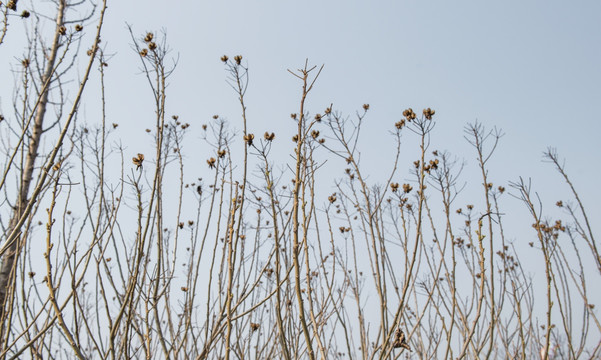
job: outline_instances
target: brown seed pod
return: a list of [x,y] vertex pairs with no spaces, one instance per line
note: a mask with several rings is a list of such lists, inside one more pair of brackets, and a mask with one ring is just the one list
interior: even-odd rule
[[265,140],[269,141],[273,141],[275,137],[275,134],[272,132],[273,133],[265,132],[264,136]]
[[244,136],[244,140],[247,144],[248,146],[252,146],[254,138],[254,134],[251,133]]
[[144,155],[140,153],[138,153],[137,156],[132,158],[132,162],[138,167],[135,169],[139,169],[141,167],[144,160]]
[[216,159],[213,157],[211,157],[211,158],[207,160],[207,164],[208,164],[210,168],[215,168]]
[[401,329],[397,329],[395,333],[395,339],[393,343],[393,348],[403,348],[412,351],[410,347],[406,341],[406,338],[404,333]]

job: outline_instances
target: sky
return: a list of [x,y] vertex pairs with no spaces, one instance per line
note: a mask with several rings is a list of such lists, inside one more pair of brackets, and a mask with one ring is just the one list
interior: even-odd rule
[[[246,99],[251,132],[274,131],[279,137],[291,138],[294,128],[288,114],[298,111],[300,82],[287,72],[309,64],[325,67],[308,100],[309,113],[321,112],[333,102],[335,109],[352,118],[365,102],[371,105],[362,134],[364,167],[375,174],[389,158],[379,156],[392,149],[393,141],[383,141],[405,108],[434,108],[437,125],[431,137],[436,149],[449,151],[466,162],[466,177],[478,176],[474,150],[464,139],[464,126],[477,121],[489,129],[500,128],[505,135],[490,163],[490,177],[501,186],[520,178],[532,179],[533,188],[547,201],[557,202],[568,190],[550,164],[542,162],[542,153],[549,147],[556,148],[593,219],[601,216],[601,193],[598,189],[601,124],[595,111],[601,97],[601,1],[515,1],[493,2],[471,1],[183,1],[109,1],[102,43],[110,57],[106,71],[108,121],[118,123],[128,151],[134,155],[152,144],[144,130],[155,123],[151,97],[127,26],[140,38],[148,31],[166,34],[176,68],[168,83],[168,114],[178,114],[182,121],[196,124],[209,122],[215,113],[229,120],[235,130],[241,128],[239,103],[226,80],[227,74],[219,57],[242,55],[250,78]],[[5,42],[0,48],[0,57],[14,57],[14,66],[19,68],[27,19],[14,19]],[[86,100],[80,110],[82,122],[98,122],[99,101]],[[0,89],[0,110],[7,112],[12,104],[11,86]],[[1,82],[14,78],[9,67],[0,69]],[[98,85],[88,86],[88,99],[98,99]],[[514,211],[526,211],[518,201],[505,204]],[[94,23],[89,22],[84,30],[92,35]],[[404,164],[409,167],[414,159],[406,157]],[[283,150],[289,153],[290,141]]]
[[[499,128],[505,133],[489,165],[489,176],[494,183],[506,187],[521,177],[532,182],[533,189],[546,205],[543,216],[555,219],[563,215],[554,205],[556,201],[568,199],[569,190],[551,164],[542,161],[542,153],[549,147],[556,148],[592,219],[601,219],[600,152],[601,120],[595,110],[601,102],[601,2],[597,1],[249,1],[145,1],[122,2],[109,8],[106,38],[107,48],[115,51],[113,77],[127,79],[127,83],[111,86],[128,94],[137,94],[143,79],[133,68],[131,42],[125,24],[130,24],[136,34],[164,30],[178,63],[172,78],[168,103],[174,113],[193,124],[208,122],[214,113],[231,121],[234,128],[241,128],[239,104],[234,93],[225,80],[227,75],[219,57],[242,54],[251,74],[247,100],[250,131],[260,134],[267,130],[274,131],[287,147],[281,151],[288,155],[293,148],[289,140],[295,130],[288,114],[298,111],[301,83],[286,71],[301,68],[306,61],[325,68],[307,102],[310,113],[320,112],[333,102],[335,108],[352,118],[365,102],[370,104],[362,137],[362,164],[371,182],[384,181],[392,159],[381,155],[393,150],[393,140],[384,141],[405,108],[412,107],[419,115],[426,106],[436,110],[436,126],[432,135],[433,149],[447,150],[466,162],[462,180],[468,183],[464,197],[481,199],[481,179],[474,150],[464,139],[465,125],[478,121],[488,129]],[[535,240],[531,218],[523,203],[513,197],[505,197],[501,204],[505,217],[506,234],[524,260],[527,271],[540,272],[539,253],[526,244]],[[123,96],[113,109],[125,118],[119,122],[138,126],[140,110],[149,106],[148,97]],[[404,146],[411,155],[402,155],[398,182],[410,182],[409,168],[415,159],[415,144],[409,135],[403,136]],[[599,233],[601,225],[593,220],[593,230]],[[335,191],[333,184],[327,185],[326,194]],[[152,125],[152,112],[148,110],[148,121]]]
[[[382,142],[406,108],[411,107],[419,114],[427,106],[435,110],[436,127],[431,137],[434,148],[451,152],[466,163],[465,177],[479,176],[473,148],[464,140],[464,126],[478,121],[488,129],[499,128],[505,134],[490,162],[490,176],[496,184],[505,186],[521,177],[532,180],[533,187],[547,203],[563,198],[568,190],[550,164],[542,162],[542,153],[549,147],[556,148],[593,219],[601,216],[601,193],[598,189],[601,122],[594,111],[601,97],[601,3],[597,1],[515,1],[493,2],[471,1],[183,1],[109,1],[102,43],[110,57],[106,71],[107,109],[108,121],[118,123],[126,148],[133,156],[153,144],[144,129],[154,126],[152,98],[132,44],[128,26],[141,38],[148,31],[165,34],[176,68],[169,80],[167,113],[179,115],[181,120],[193,124],[191,142],[199,139],[199,123],[208,123],[215,113],[230,121],[232,128],[241,130],[240,109],[236,96],[226,81],[227,74],[219,57],[241,55],[250,75],[246,99],[250,131],[260,134],[268,130],[288,140],[295,130],[288,114],[298,111],[300,82],[286,71],[299,69],[307,62],[324,68],[308,100],[309,113],[321,112],[331,104],[344,115],[353,117],[365,102],[371,104],[362,135],[362,160],[367,172],[377,174],[390,159],[380,156],[394,149],[392,139]],[[27,20],[14,19],[0,55],[14,58],[14,68],[19,68]],[[98,123],[99,106],[97,85],[91,85],[80,113],[82,122]],[[8,112],[12,102],[11,86],[0,89],[0,110]],[[505,203],[509,210],[527,212],[518,201]],[[8,67],[0,70],[1,79],[15,78]],[[408,155],[400,164],[407,169],[415,159]],[[404,137],[405,148],[414,149],[411,137]],[[292,143],[283,142],[283,153],[290,153]],[[92,35],[94,23],[90,22],[83,30]]]
[[317,112],[331,102],[342,111],[352,114],[364,103],[370,103],[373,129],[400,118],[403,109],[431,107],[438,112],[439,132],[449,135],[448,143],[461,142],[463,125],[477,120],[489,127],[497,126],[506,132],[503,151],[512,160],[524,158],[526,164],[519,167],[525,170],[537,163],[546,146],[555,146],[577,173],[590,173],[599,145],[595,138],[601,127],[591,111],[601,97],[601,4],[593,1],[565,2],[542,1],[522,2],[434,2],[400,1],[396,2],[322,1],[295,2],[277,1],[246,2],[242,1],[214,2],[205,1],[171,2],[168,6],[162,1],[129,1],[109,5],[105,36],[107,52],[114,51],[115,77],[142,80],[135,70],[126,23],[138,34],[163,29],[179,62],[172,79],[171,106],[189,118],[207,117],[218,111],[234,119],[237,109],[231,109],[236,100],[227,84],[219,56],[242,54],[250,69],[249,112],[258,122],[274,123],[297,107],[299,84],[286,70],[300,68],[307,58],[311,64],[326,65],[310,102]]
[[[598,233],[601,228],[601,194],[599,190],[601,121],[595,110],[601,102],[601,2],[597,1],[346,1],[168,1],[148,0],[109,0],[102,43],[110,56],[106,77],[108,123],[119,123],[118,131],[128,153],[150,152],[151,138],[143,130],[154,126],[153,103],[128,29],[129,24],[136,36],[164,31],[177,67],[169,80],[167,111],[192,124],[191,142],[199,139],[199,124],[210,122],[215,113],[229,120],[234,128],[241,129],[240,108],[235,94],[227,83],[221,55],[242,55],[250,74],[247,101],[250,131],[259,134],[273,130],[291,152],[293,129],[289,114],[298,111],[300,82],[286,71],[301,68],[305,62],[325,67],[308,101],[309,113],[321,112],[333,102],[334,108],[351,117],[366,103],[371,104],[362,136],[362,162],[374,182],[392,159],[380,156],[391,149],[392,141],[382,142],[407,107],[419,113],[428,106],[436,111],[432,142],[437,150],[447,150],[466,162],[464,175],[472,186],[481,184],[474,151],[464,139],[464,126],[477,121],[489,129],[498,128],[505,133],[490,163],[489,175],[496,184],[506,186],[512,181],[531,178],[533,187],[548,205],[568,197],[568,188],[550,164],[542,162],[542,154],[549,146],[557,149]],[[0,57],[15,57],[15,67],[23,50],[18,31],[26,28],[14,20],[8,39],[0,47]],[[97,123],[99,102],[86,101],[80,110],[82,122]],[[509,197],[503,204],[506,213],[529,216],[523,204]],[[530,219],[509,231],[509,238],[519,240],[521,228],[533,238]],[[399,182],[407,181],[414,154],[403,157]],[[0,110],[10,109],[12,97],[4,85],[0,91]],[[0,83],[12,78],[9,69],[0,69]],[[87,89],[93,99],[99,88],[95,85]],[[197,172],[207,171],[203,158]],[[482,191],[468,188],[466,193]],[[93,22],[85,30],[92,32]]]
[[[600,122],[594,110],[601,97],[601,4],[595,1],[515,1],[493,2],[471,1],[226,1],[183,1],[166,3],[162,1],[130,1],[110,4],[104,37],[108,52],[114,50],[109,76],[123,80],[111,82],[114,90],[133,95],[118,97],[112,111],[123,118],[123,125],[140,126],[140,109],[147,107],[148,99],[138,95],[144,79],[137,71],[126,24],[131,25],[135,34],[164,30],[174,57],[178,58],[177,68],[171,79],[169,106],[184,119],[204,121],[216,113],[227,118],[240,129],[239,109],[235,95],[225,81],[226,75],[219,57],[242,55],[251,75],[247,99],[249,119],[258,134],[266,129],[292,136],[289,114],[298,110],[300,83],[286,71],[301,68],[306,59],[313,65],[324,65],[324,70],[309,100],[309,112],[321,111],[331,103],[342,112],[351,116],[365,103],[371,104],[363,139],[370,144],[389,131],[404,109],[411,107],[419,112],[427,106],[436,110],[437,126],[432,136],[439,149],[450,151],[474,166],[475,153],[464,138],[464,125],[478,121],[490,129],[496,127],[505,132],[496,154],[491,160],[491,176],[501,185],[520,177],[533,179],[534,188],[552,200],[568,191],[550,165],[542,162],[542,154],[549,146],[557,149],[585,203],[595,215],[600,216],[601,193],[597,187],[599,178]],[[379,167],[375,157],[379,146],[365,146],[365,166]]]

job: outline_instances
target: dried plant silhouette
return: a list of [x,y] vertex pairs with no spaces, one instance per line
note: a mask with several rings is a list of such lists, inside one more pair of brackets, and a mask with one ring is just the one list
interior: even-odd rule
[[[465,137],[478,161],[467,165],[447,151],[437,150],[430,140],[441,114],[432,109],[405,109],[378,141],[391,141],[396,149],[381,156],[387,172],[383,177],[370,177],[361,156],[361,129],[369,119],[370,105],[365,103],[352,117],[328,104],[323,110],[309,109],[307,101],[325,68],[308,64],[288,72],[298,83],[299,97],[288,121],[293,137],[258,128],[247,112],[247,91],[252,91],[246,59],[239,55],[221,57],[227,81],[239,103],[239,118],[230,122],[217,115],[210,119],[184,119],[167,113],[168,81],[176,68],[164,33],[130,33],[134,50],[128,57],[147,80],[148,102],[154,105],[154,127],[138,131],[149,139],[150,152],[121,145],[117,124],[106,118],[112,99],[104,91],[110,60],[100,42],[107,2],[55,0],[42,11],[13,0],[1,3],[0,47],[14,32],[13,22],[27,21],[31,30],[15,74],[12,108],[2,104],[0,132],[2,139],[0,222],[0,358],[203,359],[477,359],[481,358],[558,359],[600,358],[601,328],[591,288],[601,279],[601,257],[584,204],[556,151],[550,148],[544,155],[566,185],[557,204],[543,204],[529,180],[519,179],[505,186],[496,184],[488,165],[504,133],[475,123],[465,126]],[[515,240],[506,238],[508,213],[501,206],[510,202],[524,207],[531,214],[532,231]],[[92,86],[99,90],[101,107],[95,123],[83,125],[78,111]],[[461,177],[464,166],[478,166],[480,177],[472,180]],[[478,186],[481,195],[465,203],[462,188]],[[285,144],[290,150],[287,159],[274,153],[275,144]],[[549,206],[560,207],[562,219],[548,218]],[[517,242],[529,245],[529,255],[516,252]],[[417,148],[408,150],[401,138],[417,140]],[[333,181],[330,171],[340,171]]]

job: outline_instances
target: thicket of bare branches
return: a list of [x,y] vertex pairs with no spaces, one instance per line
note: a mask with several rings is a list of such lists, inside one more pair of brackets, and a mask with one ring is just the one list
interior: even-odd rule
[[[489,176],[488,164],[503,133],[475,123],[465,127],[465,138],[472,146],[482,176],[478,179],[462,179],[463,164],[447,151],[438,151],[430,141],[439,114],[429,108],[417,113],[409,107],[389,129],[397,151],[387,156],[389,171],[385,178],[369,178],[361,164],[360,132],[370,110],[367,103],[351,118],[332,106],[316,112],[305,104],[323,68],[307,64],[289,73],[298,80],[300,97],[291,117],[296,130],[292,140],[270,132],[254,134],[252,120],[247,117],[248,68],[242,56],[222,57],[226,76],[241,107],[237,133],[219,115],[200,127],[167,112],[167,81],[175,69],[164,35],[132,33],[132,60],[140,64],[154,103],[153,153],[137,154],[123,148],[105,112],[112,99],[104,95],[107,60],[100,42],[106,2],[55,0],[54,14],[18,10],[15,0],[0,4],[3,17],[0,45],[11,33],[10,22],[22,16],[31,22],[31,31],[16,78],[12,109],[3,104],[0,131],[2,142],[0,220],[2,266],[0,272],[0,358],[188,358],[201,359],[262,358],[304,359],[359,358],[363,359],[596,358],[601,355],[601,326],[589,288],[601,279],[601,258],[587,212],[557,153],[551,149],[544,154],[567,184],[558,204],[542,204],[528,180],[518,179],[506,189]],[[537,253],[537,259],[524,259],[505,235],[504,224],[507,217],[498,200],[512,195],[530,211],[533,228],[526,240]],[[82,126],[76,120],[88,87],[100,88],[102,108],[97,124]],[[191,163],[185,154],[199,154],[184,138],[201,137],[212,153]],[[293,140],[289,161],[282,164],[272,152],[273,142]],[[457,200],[464,183],[481,188],[481,196],[467,205]],[[344,166],[339,178],[324,186],[325,159]],[[407,162],[401,136],[417,138],[419,158]],[[546,218],[548,205],[562,208],[562,219]],[[204,177],[189,183],[201,165]],[[90,47],[82,41],[86,32],[94,37]],[[92,70],[98,72],[98,82],[88,82]],[[538,263],[535,274],[525,263]],[[38,31],[52,23],[52,33]]]

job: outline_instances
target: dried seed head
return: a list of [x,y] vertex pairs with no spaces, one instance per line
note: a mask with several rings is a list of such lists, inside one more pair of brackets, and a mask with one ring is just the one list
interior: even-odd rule
[[259,329],[260,328],[260,324],[256,323],[252,323],[251,321],[250,328],[251,326],[251,331],[253,332]]
[[403,116],[409,121],[416,119],[416,115],[412,109],[413,108],[409,108],[403,111]]
[[30,64],[30,60],[26,58],[22,60],[22,63],[23,67],[28,68]]
[[21,15],[21,18],[28,18],[30,16],[30,12],[26,10],[25,10],[21,13],[20,17]]
[[78,33],[79,32],[83,30],[83,26],[79,24],[75,25],[75,29]]
[[216,159],[213,157],[211,157],[211,158],[207,160],[207,164],[209,165],[209,168],[215,168]]
[[236,55],[234,58],[234,60],[238,66],[239,65],[241,64],[242,57],[241,55]]
[[395,123],[395,127],[400,130],[401,129],[405,126],[405,119],[401,119],[401,120]]
[[329,202],[332,203],[333,203],[337,200],[336,193],[332,194],[332,195],[328,197]]
[[144,38],[144,40],[147,44],[148,43],[152,41],[154,36],[153,33],[149,32],[148,32]]
[[313,139],[317,139],[319,137],[320,133],[318,130],[313,130],[311,133],[311,135]]
[[363,104],[363,108],[365,111],[369,110],[370,106],[369,104]]
[[66,27],[64,26],[60,26],[58,30],[59,34],[61,35],[65,35],[66,33]]
[[405,335],[401,329],[400,328],[396,330],[395,335],[395,339],[392,345],[394,349],[395,348],[402,348],[407,350],[412,351],[410,347],[406,341],[406,339]]
[[320,122],[322,117],[322,115],[320,114],[316,114],[315,116],[315,120],[318,122]]
[[137,167],[138,170],[141,167],[144,160],[144,155],[140,153],[138,153],[137,156],[132,158],[132,161]]
[[224,158],[226,154],[226,150],[224,149],[220,150],[218,150],[218,154],[219,158]]
[[296,120],[297,118],[297,114],[296,113],[292,113],[290,116],[291,118]]
[[8,9],[15,11],[17,10],[17,0],[10,0],[7,5],[6,5]]
[[252,146],[254,138],[254,134],[248,134],[244,136],[244,140],[247,144],[248,146]]
[[148,53],[148,50],[146,49],[142,49],[139,54],[143,57],[146,57]]
[[408,184],[403,184],[403,189],[404,193],[408,193],[412,191],[412,186],[411,186]]
[[221,61],[225,63],[227,63],[228,59],[229,60],[228,56],[224,55],[221,57]]
[[294,135],[292,138],[293,143],[294,142],[298,142],[298,135]]
[[423,110],[423,113],[426,119],[431,120],[432,120],[432,116],[435,114],[435,110],[430,109],[432,108],[428,108]]
[[275,134],[272,132],[273,133],[265,132],[264,137],[267,141],[273,141],[275,137]]
[[430,168],[436,170],[438,168],[439,160],[437,159],[433,160],[430,160],[429,163],[428,168]]
[[156,50],[157,46],[157,45],[155,42],[151,42],[148,44],[148,48],[152,51]]
[[399,184],[397,183],[391,183],[390,185],[392,192],[397,192],[399,187]]

